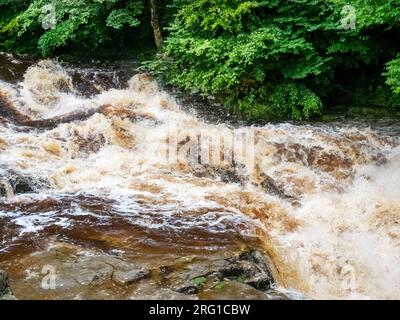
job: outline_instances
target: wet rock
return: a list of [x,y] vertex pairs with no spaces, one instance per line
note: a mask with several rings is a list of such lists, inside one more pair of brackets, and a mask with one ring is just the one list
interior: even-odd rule
[[36,192],[42,189],[49,187],[49,182],[42,178],[34,177],[25,174],[14,170],[8,170],[2,171],[0,168],[0,196],[6,197],[7,195],[14,194],[14,195],[27,193]]
[[293,198],[289,195],[287,195],[282,187],[278,185],[278,183],[271,177],[263,172],[261,168],[257,165],[256,165],[253,172],[252,183],[260,187],[267,193],[284,199],[288,199]]
[[14,194],[12,187],[6,179],[0,178],[0,198],[7,198],[5,199],[12,197]]
[[132,122],[137,122],[147,120],[152,122],[156,124],[161,124],[153,114],[140,110],[141,104],[133,104],[124,107],[108,105],[104,105],[99,108],[99,112],[108,117],[118,117],[122,119],[128,119]]
[[165,277],[171,281],[169,286],[173,291],[189,295],[197,294],[201,295],[203,291],[210,289],[216,284],[228,282],[239,282],[253,290],[258,290],[261,292],[269,291],[274,283],[274,280],[267,261],[262,252],[255,250],[248,250],[229,258],[220,260],[212,261],[205,265],[201,264],[190,265],[190,269],[177,275],[177,272]]
[[150,74],[144,73],[143,74],[139,74],[135,75],[129,80],[128,84],[130,89],[135,91],[138,92],[144,93],[148,95],[156,94],[160,91],[159,87],[153,76],[150,75]]
[[190,295],[174,291],[168,288],[161,288],[158,286],[147,283],[143,283],[138,287],[130,298],[136,300],[198,300],[198,297],[195,295]]
[[21,123],[27,121],[31,120],[30,119],[29,117],[23,114],[14,106],[10,100],[9,96],[4,91],[0,89],[0,114],[6,119],[12,122],[17,123]]
[[228,264],[226,267],[219,270],[219,274],[221,279],[226,278],[232,278],[232,279],[244,277],[249,277],[253,276],[258,273],[258,269],[251,263],[247,261],[235,261],[233,262]]
[[261,273],[259,273],[249,279],[245,280],[244,283],[247,284],[256,289],[263,291],[269,290],[271,287],[272,282],[271,279],[270,275]]
[[267,175],[263,173],[261,174],[262,180],[260,184],[263,189],[268,193],[283,198],[287,198],[288,196],[279,188],[274,179]]
[[[209,279],[214,278],[218,269],[224,265],[224,260],[208,261],[207,264],[199,262],[192,260],[185,260],[188,261],[185,263],[186,267],[182,270],[177,270],[173,273],[167,276],[166,279],[169,280],[169,288],[173,291],[189,295],[197,294],[204,289]],[[180,261],[185,261],[182,257]]]
[[9,284],[9,280],[7,274],[3,271],[0,270],[0,300],[14,300],[15,298]]
[[174,291],[188,295],[197,294],[199,291],[200,290],[200,286],[195,284],[189,283],[188,283],[181,286],[174,288],[173,287],[173,291]]
[[8,284],[8,277],[4,271],[0,271],[0,294],[2,294],[7,290],[9,285]]
[[[9,98],[7,94],[0,89],[0,113],[4,119],[13,123],[28,128],[26,129],[33,128],[51,129],[56,127],[60,124],[86,120],[99,111],[99,108],[93,108],[88,110],[84,110],[63,115],[48,119],[34,119],[28,115],[23,113],[16,108],[12,103]],[[63,85],[64,90],[67,88]]]
[[200,299],[213,300],[265,300],[269,298],[262,292],[244,283],[239,282],[235,281],[231,281],[222,284],[218,287],[214,287],[206,290],[200,294]]
[[[218,253],[200,257],[186,255],[160,260],[158,255],[149,260],[143,261],[138,257],[130,258],[108,254],[104,252],[90,250],[85,247],[64,243],[54,242],[47,250],[34,253],[16,261],[21,268],[13,272],[13,278],[16,284],[14,290],[22,299],[158,299],[205,299],[209,298],[244,299],[267,299],[273,279],[269,270],[269,263],[262,251],[248,250],[229,255]],[[54,269],[56,277],[54,281],[55,288],[51,290],[43,290],[37,285],[43,282],[43,269],[44,265],[51,265]],[[25,270],[29,269],[29,278]]]
[[113,270],[111,266],[100,266],[100,268],[96,270],[84,270],[75,276],[75,280],[81,285],[89,285],[96,281],[96,280],[100,280],[110,278]]
[[86,137],[82,136],[77,130],[74,130],[72,138],[73,144],[78,151],[85,154],[96,153],[106,144],[106,139],[104,135],[100,133],[91,133]]
[[206,178],[210,178],[214,179],[216,178],[220,178],[222,182],[227,183],[238,183],[243,184],[247,181],[247,177],[243,173],[243,167],[239,166],[232,166],[224,165],[218,166],[204,165],[200,165],[193,168],[193,175],[197,177]]
[[13,189],[15,194],[20,194],[27,193],[35,191],[35,185],[37,185],[37,181],[33,181],[36,180],[29,177],[13,173],[9,181]]
[[247,284],[256,289],[264,291],[269,290],[274,283],[272,273],[262,253],[257,250],[248,250],[235,257],[227,259],[227,265],[219,270],[218,276],[221,280],[226,278],[232,280],[236,280]]
[[260,272],[263,272],[269,274],[272,279],[272,275],[270,269],[270,268],[263,253],[258,250],[246,250],[239,255],[238,259],[242,261],[247,261],[251,262],[256,265],[256,266]]
[[161,266],[160,269],[160,275],[162,276],[166,276],[172,273],[175,270],[172,267],[168,266]]
[[113,276],[113,280],[117,283],[121,285],[129,285],[134,283],[150,275],[150,270],[142,269],[135,269],[137,270],[132,270],[124,272],[125,271],[118,271],[114,272]]

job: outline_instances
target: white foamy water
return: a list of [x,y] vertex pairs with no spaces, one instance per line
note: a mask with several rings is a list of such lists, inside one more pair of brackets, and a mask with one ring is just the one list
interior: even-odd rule
[[[19,84],[0,83],[0,90],[16,110],[35,121],[77,115],[50,128],[22,128],[20,123],[0,123],[0,185],[4,187],[2,203],[23,203],[39,197],[59,197],[63,195],[86,194],[114,201],[110,212],[138,225],[156,230],[166,228],[185,230],[194,226],[214,232],[236,232],[246,236],[260,237],[275,266],[278,285],[311,298],[400,298],[400,194],[400,152],[398,138],[385,136],[371,129],[286,124],[233,128],[227,125],[210,123],[184,111],[172,97],[160,89],[148,75],[135,75],[123,89],[111,88],[87,98],[75,88],[69,71],[54,61],[43,61],[27,69],[24,79]],[[89,215],[94,213],[79,209],[58,216],[51,211],[20,215],[0,210],[0,219],[7,217],[20,229],[20,234],[39,232],[47,225],[69,226],[68,215]],[[206,132],[208,136],[207,148],[219,161],[199,162],[200,153],[193,152]],[[9,189],[17,184],[16,177],[37,186],[27,193]],[[98,110],[85,117],[78,116],[86,110]],[[172,148],[177,148],[176,161],[171,161]],[[239,140],[243,136],[253,140]],[[171,149],[171,136],[175,139]]]

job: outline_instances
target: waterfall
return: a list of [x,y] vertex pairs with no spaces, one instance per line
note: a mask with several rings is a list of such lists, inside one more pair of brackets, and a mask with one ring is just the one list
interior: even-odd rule
[[67,66],[54,60],[44,60],[28,66],[22,78],[14,83],[0,82],[0,108],[4,121],[0,121],[0,168],[17,173],[26,178],[18,180],[21,191],[15,193],[9,181],[0,176],[0,194],[4,193],[6,201],[0,198],[0,225],[2,250],[10,254],[0,258],[0,264],[12,260],[12,252],[33,247],[41,241],[60,234],[71,243],[91,245],[127,252],[151,247],[158,252],[173,250],[177,252],[226,251],[232,250],[229,244],[239,242],[259,245],[271,263],[277,287],[285,292],[290,291],[312,298],[400,298],[400,193],[400,157],[399,136],[389,134],[367,125],[311,124],[300,125],[284,123],[255,126],[235,126],[206,120],[184,108],[150,76],[145,74],[132,74],[128,81],[114,81],[117,73],[108,71],[94,77],[90,69]]

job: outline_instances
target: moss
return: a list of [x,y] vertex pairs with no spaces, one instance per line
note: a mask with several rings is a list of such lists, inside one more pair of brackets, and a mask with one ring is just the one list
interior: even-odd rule
[[207,278],[203,277],[205,276],[201,276],[199,277],[193,278],[192,281],[195,285],[201,286],[205,285],[206,281],[207,283]]

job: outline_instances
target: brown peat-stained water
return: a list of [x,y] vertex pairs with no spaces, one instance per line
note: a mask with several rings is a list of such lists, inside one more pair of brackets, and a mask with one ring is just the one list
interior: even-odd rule
[[[37,61],[1,53],[0,58],[0,268],[9,274],[15,296],[20,299],[86,298],[165,299],[198,298],[276,299],[283,298],[341,299],[400,298],[400,125],[395,121],[370,123],[358,122],[298,125],[286,123],[257,126],[233,125],[205,119],[161,89],[150,76],[138,73],[134,63],[113,63],[70,64],[54,60]],[[239,255],[252,250],[263,253],[274,283],[267,288],[260,286],[260,281],[247,280],[254,275],[243,269],[235,275],[219,271]],[[133,267],[147,273],[140,280],[120,281],[116,273],[130,271]],[[48,270],[56,272],[55,289],[42,286]],[[228,275],[214,279],[211,274]]]

